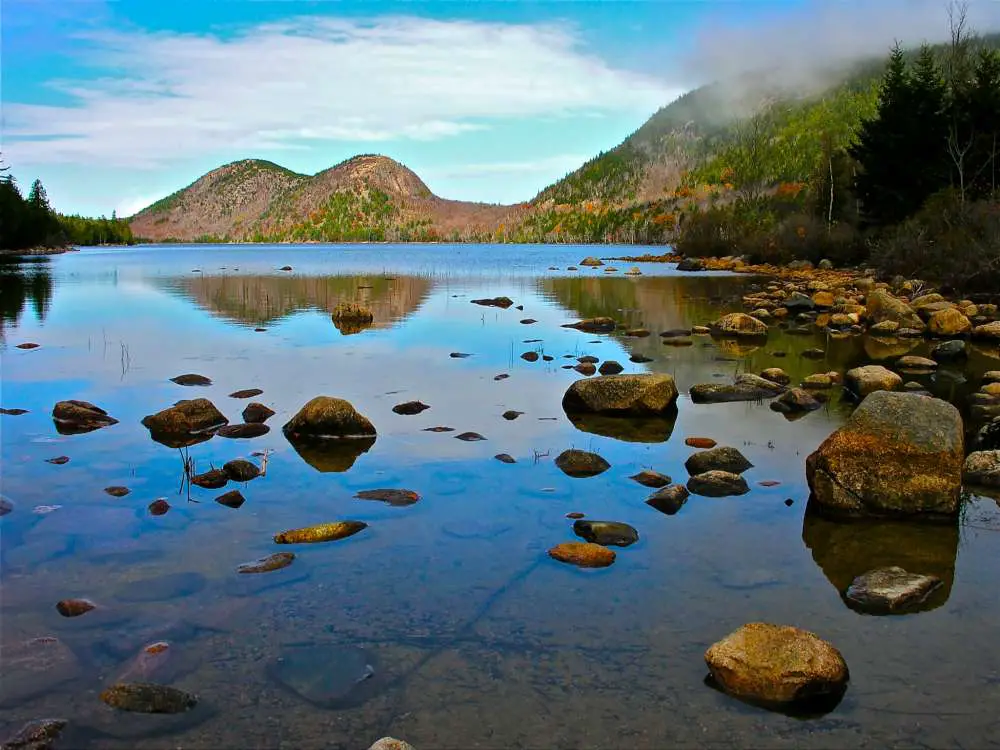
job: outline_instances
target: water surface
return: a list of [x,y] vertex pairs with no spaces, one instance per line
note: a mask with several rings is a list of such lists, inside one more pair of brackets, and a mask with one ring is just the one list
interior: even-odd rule
[[[28,639],[55,635],[67,648],[54,669],[21,671],[0,693],[0,730],[6,734],[34,717],[61,716],[70,721],[74,748],[358,748],[390,733],[422,748],[996,746],[1000,659],[995,643],[1000,518],[994,500],[970,497],[958,528],[834,523],[807,515],[804,459],[851,411],[836,391],[824,409],[792,422],[759,403],[693,405],[685,394],[691,386],[780,365],[794,379],[901,354],[862,338],[835,340],[773,331],[766,346],[740,347],[696,337],[691,347],[664,346],[657,332],[707,323],[732,308],[758,279],[716,273],[678,274],[671,265],[640,264],[641,277],[591,269],[565,270],[601,248],[562,246],[279,246],[96,248],[2,269],[2,407],[28,409],[28,414],[2,417],[2,492],[16,508],[0,520],[4,652]],[[804,721],[746,706],[704,686],[703,650],[738,626],[755,619],[793,624],[820,634],[841,649],[851,669],[851,688],[833,713]],[[247,402],[227,395],[245,387],[264,390],[256,399],[275,410],[269,434],[250,440],[211,439],[186,451],[199,471],[267,449],[267,475],[238,487],[247,500],[238,510],[214,502],[222,492],[184,486],[182,453],[152,441],[139,420],[183,398],[208,397],[235,423]],[[670,372],[681,391],[676,421],[644,442],[577,428],[562,412],[560,398],[579,374],[562,366],[585,354],[619,361],[627,372]],[[646,467],[685,481],[688,436],[706,436],[741,450],[753,463],[748,496],[719,499],[693,497],[673,516],[644,504],[650,492],[628,477]],[[317,394],[346,398],[376,425],[379,439],[346,470],[296,453],[279,427]],[[155,679],[197,693],[200,707],[181,718],[115,714],[96,698],[145,645],[158,639],[171,643],[171,659]],[[846,607],[840,595],[855,575],[894,561],[940,575],[946,584],[920,613],[891,617],[865,616]],[[604,571],[581,571],[547,559],[550,546],[574,539],[568,512],[633,524],[641,538]],[[275,573],[239,577],[237,565],[279,551],[271,535],[286,529],[345,518],[367,522],[368,529],[344,541],[297,547],[294,564]],[[56,400],[91,400],[121,422],[85,435],[60,436],[49,415]],[[960,405],[986,369],[1000,369],[996,351],[975,349],[967,366],[927,379],[928,388]],[[597,451],[613,468],[590,479],[570,479],[552,461],[567,447]],[[598,314],[652,330],[648,339],[582,333],[561,325]],[[330,313],[340,301],[364,302],[375,312],[373,327],[348,336],[332,324]],[[396,487],[417,491],[421,501],[397,508],[352,497],[359,490]],[[79,618],[63,619],[53,605],[67,597],[89,597],[102,607]],[[206,375],[214,385],[182,388],[168,379],[185,372]],[[507,295],[524,310],[481,307],[470,299]],[[396,415],[391,407],[415,399],[432,406],[417,416]],[[172,508],[158,517],[146,508],[163,497]],[[530,349],[554,359],[529,363],[519,356]],[[103,488],[126,485],[132,493],[114,499]],[[485,442],[455,440],[464,430],[483,434]],[[826,349],[821,361],[800,356],[814,346]],[[501,452],[517,458],[510,466],[492,458]]]

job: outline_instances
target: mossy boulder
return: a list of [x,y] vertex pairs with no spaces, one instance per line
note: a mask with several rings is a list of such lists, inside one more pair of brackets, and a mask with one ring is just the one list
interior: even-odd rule
[[347,401],[343,399],[325,396],[318,396],[306,403],[282,428],[285,435],[291,440],[359,439],[376,437],[376,432],[374,425]]
[[924,322],[912,307],[895,297],[885,290],[877,289],[867,295],[866,316],[872,323],[877,324],[889,321],[896,323],[901,328],[909,328],[923,331],[926,326]]
[[678,393],[673,378],[666,374],[612,374],[575,382],[567,389],[562,401],[563,410],[569,413],[593,413],[614,416],[661,416],[669,413],[675,405]]
[[89,432],[118,423],[118,420],[108,415],[106,411],[89,402],[78,400],[58,401],[53,408],[52,417],[58,432],[65,435],[80,434]]
[[917,394],[877,391],[864,399],[845,424],[831,435],[806,459],[807,480],[818,508],[832,513],[851,516],[952,516],[958,512],[964,449],[963,424],[958,410],[947,402]]
[[174,405],[155,414],[146,416],[141,422],[150,432],[153,439],[159,442],[174,442],[170,439],[183,440],[189,436],[207,435],[217,428],[228,424],[228,420],[207,398],[177,401]]
[[903,381],[899,375],[879,365],[869,365],[848,370],[845,377],[845,384],[847,388],[859,397],[863,398],[877,391],[893,391],[900,387]]
[[709,648],[705,654],[705,660],[713,679],[725,692],[745,700],[775,704],[803,703],[826,697],[839,697],[845,691],[849,676],[847,664],[837,649],[814,634],[795,627],[756,622],[746,624]]
[[738,337],[763,338],[767,336],[768,330],[767,325],[758,319],[744,313],[731,313],[712,323],[710,327],[712,334],[719,337]]

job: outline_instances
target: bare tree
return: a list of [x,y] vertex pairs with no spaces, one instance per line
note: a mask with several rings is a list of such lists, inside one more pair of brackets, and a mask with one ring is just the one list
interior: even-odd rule
[[959,200],[964,206],[966,195],[967,158],[977,139],[974,124],[963,122],[964,116],[963,107],[955,105],[965,101],[971,78],[971,49],[975,33],[968,27],[968,3],[964,0],[957,2],[953,0],[948,7],[950,37],[944,66],[947,85],[952,99],[947,146],[948,153],[957,174],[959,185]]

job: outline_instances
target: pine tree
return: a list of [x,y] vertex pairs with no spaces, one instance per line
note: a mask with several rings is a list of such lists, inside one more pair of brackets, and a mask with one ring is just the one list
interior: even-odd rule
[[930,47],[923,45],[915,63],[911,86],[911,95],[913,103],[912,125],[907,131],[912,162],[917,168],[913,171],[908,198],[909,214],[916,212],[931,195],[948,186],[950,179],[948,160],[949,127],[948,108],[948,92],[940,68]]
[[27,199],[28,205],[37,210],[47,212],[51,212],[51,207],[48,200],[47,193],[39,178],[32,183]]
[[975,140],[972,147],[969,162],[971,169],[970,189],[976,199],[995,195],[1000,186],[1000,53],[996,50],[982,50],[978,56],[973,79],[968,95],[968,114]]

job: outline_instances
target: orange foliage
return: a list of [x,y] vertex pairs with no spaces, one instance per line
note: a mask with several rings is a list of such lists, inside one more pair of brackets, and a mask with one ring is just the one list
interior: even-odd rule
[[777,186],[775,193],[776,197],[783,198],[796,198],[807,186],[803,183],[791,182],[789,183],[782,183]]

